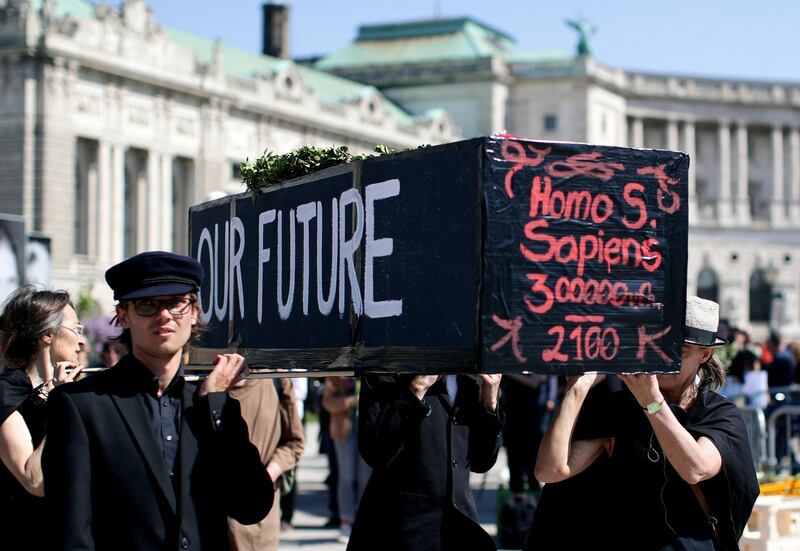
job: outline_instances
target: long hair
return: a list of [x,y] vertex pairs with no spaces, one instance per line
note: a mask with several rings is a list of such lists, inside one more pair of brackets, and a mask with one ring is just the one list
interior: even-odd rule
[[5,369],[25,369],[33,363],[41,348],[40,337],[47,335],[59,336],[64,317],[63,311],[66,306],[72,306],[69,294],[65,291],[38,290],[34,285],[25,285],[10,295],[0,316],[0,352],[5,364]]
[[699,366],[699,371],[703,385],[709,384],[712,390],[723,387],[725,384],[727,370],[724,363],[718,358],[716,354],[712,354],[709,360]]

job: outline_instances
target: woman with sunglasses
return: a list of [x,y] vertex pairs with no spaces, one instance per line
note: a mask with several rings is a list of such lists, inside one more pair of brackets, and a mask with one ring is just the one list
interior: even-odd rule
[[73,381],[83,368],[78,363],[78,355],[84,345],[83,331],[67,292],[39,290],[32,286],[24,286],[13,293],[6,302],[0,318],[0,355],[4,368],[0,375],[0,459],[4,468],[0,466],[0,533],[3,539],[3,549],[35,549],[44,548],[42,537],[38,544],[34,535],[39,533],[44,514],[44,488],[41,464],[41,457],[46,433],[45,418],[48,394],[55,386]]

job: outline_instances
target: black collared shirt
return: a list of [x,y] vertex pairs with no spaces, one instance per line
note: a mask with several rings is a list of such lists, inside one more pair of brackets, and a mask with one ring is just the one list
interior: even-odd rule
[[158,379],[143,365],[136,360],[132,364],[134,371],[134,378],[137,389],[142,393],[148,414],[148,419],[152,432],[160,446],[170,477],[173,477],[175,462],[178,454],[179,446],[183,385],[184,387],[184,371],[182,365],[161,396],[158,396]]

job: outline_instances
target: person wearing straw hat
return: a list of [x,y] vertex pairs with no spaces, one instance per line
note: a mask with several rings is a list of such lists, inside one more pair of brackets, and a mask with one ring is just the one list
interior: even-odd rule
[[[605,464],[597,475],[606,481],[602,495],[585,497],[596,500],[589,507],[585,502],[581,509],[602,519],[608,528],[605,534],[592,533],[594,544],[607,543],[615,549],[657,550],[676,549],[736,549],[759,490],[744,423],[736,405],[713,390],[723,385],[726,371],[714,354],[714,348],[727,342],[717,336],[720,309],[716,302],[689,296],[686,305],[686,320],[680,372],[672,374],[628,374],[618,376],[628,388],[595,400],[589,390],[605,377],[595,372],[569,378],[562,404],[545,436],[537,460],[536,477],[546,483],[557,483],[576,476],[601,458]],[[528,541],[528,549],[535,549],[538,542]]]
[[51,549],[141,550],[174,549],[219,551],[228,548],[228,516],[246,525],[263,520],[272,506],[275,488],[255,446],[251,445],[238,402],[225,393],[248,374],[242,357],[236,354],[219,355],[208,377],[198,385],[183,378],[182,353],[198,332],[199,318],[198,292],[203,278],[203,267],[192,258],[165,252],[145,252],[109,268],[105,277],[115,296],[117,318],[130,351],[112,368],[73,384],[60,386],[50,393],[47,422],[49,429],[43,457],[45,489],[49,511],[46,520]]

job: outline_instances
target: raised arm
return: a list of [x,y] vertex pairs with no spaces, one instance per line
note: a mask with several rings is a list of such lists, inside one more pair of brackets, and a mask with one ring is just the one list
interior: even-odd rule
[[437,376],[418,376],[409,381],[407,378],[381,375],[366,375],[362,379],[359,407],[359,450],[365,461],[374,469],[387,468],[404,447],[406,435],[415,430],[431,410],[423,400],[428,388],[437,380]]
[[[667,459],[681,478],[691,485],[713,477],[719,473],[722,468],[722,456],[712,441],[704,435],[696,439],[680,423],[670,408],[665,404],[656,412],[646,416]],[[651,403],[664,402],[664,397],[659,389],[656,375],[638,374],[619,376],[634,395],[640,406],[644,408]]]
[[477,473],[485,473],[495,464],[502,442],[502,430],[504,419],[503,413],[499,408],[498,396],[501,374],[481,374],[480,379],[482,380],[479,403],[475,405],[475,410],[471,417],[469,447],[469,455],[470,471]]
[[242,416],[239,402],[227,396],[227,391],[248,374],[243,356],[236,354],[222,354],[215,359],[215,367],[198,390],[198,405],[208,411],[201,414],[209,420],[204,426],[211,431],[210,437],[225,490],[226,507],[228,515],[242,524],[254,524],[266,517],[272,506],[274,497],[274,487],[273,482],[263,465],[257,448],[250,442],[247,425]]
[[608,439],[573,440],[573,434],[580,410],[590,389],[605,377],[596,373],[587,373],[579,377],[569,379],[561,405],[546,432],[540,447],[535,468],[535,476],[540,482],[549,483],[563,481],[585,470],[600,454],[609,443]]

